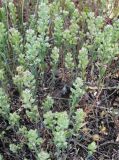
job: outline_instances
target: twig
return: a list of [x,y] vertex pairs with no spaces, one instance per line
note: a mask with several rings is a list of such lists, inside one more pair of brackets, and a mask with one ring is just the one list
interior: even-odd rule
[[108,141],[104,143],[99,145],[98,148],[99,148],[106,145],[110,144],[117,145],[119,146],[119,142],[115,142],[112,140],[113,141]]

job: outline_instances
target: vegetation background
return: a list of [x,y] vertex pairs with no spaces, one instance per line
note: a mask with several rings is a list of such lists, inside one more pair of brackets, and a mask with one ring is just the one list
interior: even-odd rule
[[119,1],[117,0],[39,0],[0,0],[0,160],[119,160]]

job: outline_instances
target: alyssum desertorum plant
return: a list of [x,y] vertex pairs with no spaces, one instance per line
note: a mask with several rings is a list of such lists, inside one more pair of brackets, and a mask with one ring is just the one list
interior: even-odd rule
[[[86,156],[82,158],[91,157],[95,154],[98,147],[95,141],[91,139],[86,140],[84,130],[88,125],[88,114],[85,110],[85,107],[79,103],[87,92],[86,87],[87,89],[88,74],[92,74],[94,65],[94,63],[97,67],[97,71],[99,74],[95,80],[92,76],[90,81],[99,87],[104,85],[105,74],[113,59],[119,55],[119,23],[117,9],[114,2],[110,1],[107,3],[103,1],[97,2],[98,8],[92,7],[93,1],[91,4],[80,2],[78,6],[71,0],[48,1],[48,0],[41,1],[37,0],[32,1],[20,0],[22,1],[10,0],[3,1],[0,1],[0,119],[2,126],[0,129],[0,142],[2,149],[0,145],[0,159],[19,159],[21,158],[25,160],[30,159],[42,160],[59,159],[68,159],[70,155],[69,152],[73,153],[71,148],[75,146],[75,142],[79,143],[79,148],[75,147],[74,155],[80,155],[80,148],[83,144]],[[64,98],[60,93],[62,86],[67,85],[70,81],[70,94]],[[104,18],[108,16],[111,20],[111,23],[107,22]],[[64,72],[57,76],[57,74],[60,69]],[[67,71],[72,75],[68,80]],[[110,14],[110,9],[115,12]]]

